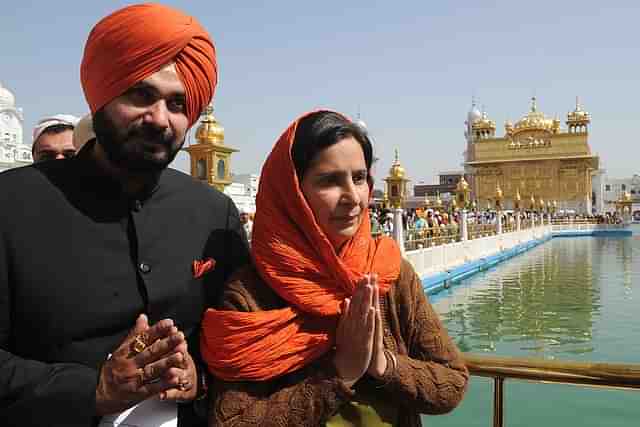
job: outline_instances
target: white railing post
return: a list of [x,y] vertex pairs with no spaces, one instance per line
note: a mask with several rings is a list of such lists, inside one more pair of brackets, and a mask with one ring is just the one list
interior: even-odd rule
[[467,216],[467,212],[466,208],[461,210],[460,221],[461,241],[467,241],[468,239],[468,231]]
[[497,218],[497,234],[502,234],[502,216],[500,211],[498,211],[496,212]]
[[403,211],[401,208],[397,208],[394,210],[393,227],[393,232],[394,238],[396,242],[400,248],[402,254],[404,255],[405,251],[403,222],[402,217]]
[[516,231],[521,231],[521,214],[518,210],[516,213]]

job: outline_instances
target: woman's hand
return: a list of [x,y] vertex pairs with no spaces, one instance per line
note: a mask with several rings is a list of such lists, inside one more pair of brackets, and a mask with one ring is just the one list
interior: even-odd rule
[[378,379],[382,377],[386,371],[387,367],[387,359],[385,355],[383,337],[383,325],[381,315],[379,296],[379,288],[377,284],[377,275],[372,274],[370,283],[372,286],[374,291],[373,296],[373,302],[375,309],[375,328],[371,362],[367,370],[368,374]]
[[334,358],[334,364],[338,374],[349,388],[353,386],[366,372],[371,362],[375,333],[375,307],[373,303],[374,290],[370,283],[369,275],[365,277],[358,285],[351,299],[345,299],[342,315],[338,325],[336,336],[336,352]]

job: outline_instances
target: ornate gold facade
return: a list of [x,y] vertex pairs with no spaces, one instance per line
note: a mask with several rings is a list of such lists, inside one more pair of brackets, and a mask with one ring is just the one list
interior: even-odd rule
[[224,128],[218,123],[213,115],[213,108],[209,105],[203,113],[200,125],[197,128],[195,137],[198,143],[186,147],[185,150],[190,154],[191,162],[191,175],[195,178],[206,182],[222,192],[227,185],[231,184],[230,163],[231,153],[238,151],[224,144]]
[[396,148],[395,153],[395,159],[389,171],[389,176],[383,180],[386,182],[385,193],[385,198],[388,198],[391,207],[396,208],[402,208],[407,197],[407,183],[410,179],[407,179],[405,170],[400,163],[398,150]]
[[496,187],[503,190],[503,209],[514,209],[518,193],[521,197],[556,201],[558,209],[568,209],[591,213],[592,188],[591,181],[592,174],[599,166],[599,158],[592,154],[588,142],[589,113],[583,110],[577,100],[575,109],[567,115],[566,130],[562,130],[559,118],[550,119],[537,109],[536,100],[534,96],[528,114],[514,124],[506,121],[504,137],[495,137],[496,123],[487,118],[486,112],[480,113],[473,107],[467,122],[467,146],[465,169],[471,176],[473,195],[480,205],[495,204]]

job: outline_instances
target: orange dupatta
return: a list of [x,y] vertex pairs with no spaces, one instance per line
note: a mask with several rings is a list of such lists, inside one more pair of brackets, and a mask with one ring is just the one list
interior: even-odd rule
[[259,275],[274,291],[290,304],[288,308],[256,312],[223,311],[208,309],[203,318],[201,341],[201,351],[211,373],[221,379],[228,381],[255,381],[268,380],[303,367],[324,354],[333,347],[335,331],[342,301],[352,295],[358,281],[367,273],[377,273],[380,293],[384,295],[399,276],[401,256],[399,249],[393,240],[387,237],[372,239],[367,212],[363,212],[363,220],[357,232],[338,253],[320,228],[301,191],[291,156],[291,150],[298,123],[311,112],[293,122],[281,136],[269,156],[262,170],[256,202],[257,208],[252,235],[252,256]]

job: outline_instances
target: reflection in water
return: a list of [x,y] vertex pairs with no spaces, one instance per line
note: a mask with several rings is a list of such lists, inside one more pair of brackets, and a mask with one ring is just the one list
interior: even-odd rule
[[[617,255],[626,264],[631,265],[631,250],[625,242],[630,239],[584,239],[555,239],[486,273],[474,276],[433,299],[434,303],[451,335],[456,340],[462,351],[485,351],[503,354],[537,355],[550,358],[559,353],[578,354],[593,352],[592,338],[593,326],[600,313],[601,285],[597,271],[607,251],[597,250],[594,245],[616,245],[616,251],[624,251],[625,255]],[[627,282],[631,288],[631,267]]]
[[[640,226],[634,226],[634,237],[556,238],[483,273],[474,276],[447,290],[429,297],[452,335],[464,351],[493,352],[500,356],[531,356],[580,361],[599,361],[617,363],[640,363],[640,326],[637,303],[633,298],[640,283]],[[509,426],[528,426],[563,427],[577,423],[575,414],[579,414],[579,425],[587,427],[625,427],[638,424],[637,419],[640,397],[639,393],[521,382],[509,379],[505,390],[507,398],[507,422]],[[491,424],[491,382],[474,376],[463,404],[449,417],[430,417],[427,424],[434,427],[484,427]]]

